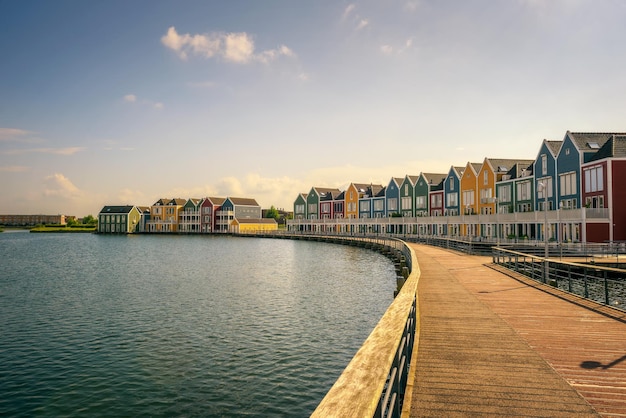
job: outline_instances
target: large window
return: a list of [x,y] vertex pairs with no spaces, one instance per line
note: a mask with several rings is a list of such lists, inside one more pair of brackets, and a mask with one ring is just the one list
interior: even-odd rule
[[388,210],[391,211],[395,211],[398,209],[397,205],[398,203],[396,198],[391,198],[389,199],[388,200]]
[[431,195],[431,207],[433,207],[440,208],[442,205],[442,195],[440,194],[435,194]]
[[454,207],[458,206],[458,193],[449,193],[447,194],[446,195],[446,206],[449,207]]
[[560,195],[565,196],[572,195],[577,193],[576,176],[576,172],[572,172],[560,175]]
[[498,186],[498,202],[511,202],[511,189],[509,185]]
[[517,183],[517,199],[521,201],[522,200],[531,200],[531,182],[529,181],[525,181]]
[[537,183],[537,195],[538,199],[545,199],[546,195],[546,188],[547,190],[547,196],[548,198],[552,197],[553,194],[552,189],[552,181],[550,177],[546,177],[546,178],[538,180]]
[[454,177],[449,177],[448,179],[449,185],[449,189],[450,191],[454,191],[455,187]]
[[470,205],[474,205],[474,190],[465,190],[467,191],[463,191],[463,205],[466,206]]
[[411,197],[402,197],[401,200],[401,209],[404,210],[411,210]]
[[[297,214],[302,214],[304,213],[305,205],[303,204],[297,204],[295,208]],[[210,213],[210,211],[208,212],[204,212],[206,213]],[[211,209],[209,208],[204,208],[207,209]]]
[[368,200],[364,200],[359,202],[360,204],[360,211],[363,212],[369,212],[370,208],[370,201]]
[[426,196],[417,196],[416,199],[416,208],[418,209],[422,209],[427,207],[427,205]]
[[312,213],[317,213],[317,204],[313,203],[308,205],[309,213],[314,214]]
[[383,211],[384,209],[384,201],[383,199],[379,199],[374,201],[374,210],[378,212]]
[[603,184],[604,180],[603,175],[603,166],[597,166],[584,170],[585,178],[585,192],[595,192],[604,190]]

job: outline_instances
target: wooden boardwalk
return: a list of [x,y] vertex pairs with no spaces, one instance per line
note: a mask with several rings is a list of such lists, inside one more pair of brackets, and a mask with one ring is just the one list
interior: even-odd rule
[[410,244],[415,249],[421,271],[419,294],[421,329],[415,381],[407,390],[412,391],[411,416],[453,417],[460,416],[588,417],[593,416],[626,417],[626,315],[618,311],[601,307],[572,296],[558,297],[555,290],[512,274],[504,274],[490,267],[491,258],[468,256],[429,246]]

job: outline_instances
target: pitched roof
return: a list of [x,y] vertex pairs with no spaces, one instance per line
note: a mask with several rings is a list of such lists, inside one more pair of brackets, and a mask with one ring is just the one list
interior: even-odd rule
[[486,158],[486,160],[491,166],[496,173],[501,174],[505,174],[509,172],[515,165],[520,165],[526,167],[534,163],[534,160],[518,159],[508,159],[490,158]]
[[168,205],[172,206],[174,205],[179,206],[183,206],[185,205],[187,201],[186,199],[178,198],[173,198],[175,199],[171,199],[168,203]]
[[594,153],[598,151],[613,135],[622,136],[626,135],[626,133],[596,133],[574,132],[567,131],[566,135],[569,136],[578,149],[585,153],[589,152]]
[[550,152],[555,156],[557,155],[564,141],[544,140],[545,143]]
[[208,200],[209,201],[214,205],[219,206],[223,204],[226,199],[227,198],[219,197],[205,197],[204,200]]
[[596,161],[607,158],[616,157],[626,157],[626,135],[612,135],[609,139],[594,155],[589,161]]
[[443,182],[447,177],[447,173],[443,174],[439,173],[422,173],[421,175],[426,179],[430,186],[436,186]]
[[100,214],[127,214],[136,206],[128,205],[124,205],[122,206],[104,206],[100,212]]
[[244,198],[230,197],[228,198],[234,205],[245,206],[259,206],[255,199],[251,198]]

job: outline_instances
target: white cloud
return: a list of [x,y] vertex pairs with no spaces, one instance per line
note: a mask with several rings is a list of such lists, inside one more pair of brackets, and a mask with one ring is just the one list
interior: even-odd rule
[[129,188],[123,188],[119,193],[117,197],[120,204],[139,205],[143,204],[148,205],[152,204],[154,202],[145,202],[146,197],[144,193],[140,191],[128,189]]
[[367,19],[360,19],[358,23],[357,22],[356,30],[358,31],[363,29],[369,25],[369,20]]
[[347,19],[350,14],[355,10],[356,6],[354,3],[351,3],[345,8],[342,16],[342,20],[343,20]]
[[66,177],[63,174],[57,173],[46,177],[45,180],[46,183],[44,193],[47,196],[56,196],[66,198],[78,198],[82,196],[82,192]]
[[[165,105],[161,102],[157,102],[147,99],[142,99],[140,102],[141,104],[146,105],[152,107],[156,109],[163,109]],[[139,98],[136,95],[132,94],[128,94],[123,97],[123,101],[130,103],[134,103],[138,102]]]
[[10,172],[15,173],[20,172],[24,172],[29,170],[29,168],[25,166],[0,166],[0,172]]
[[389,45],[382,45],[380,49],[381,49],[381,52],[387,55],[391,55],[393,52],[393,47]]
[[31,132],[25,130],[13,128],[0,128],[0,141],[17,141],[21,137],[28,136]]
[[21,149],[9,150],[4,152],[4,154],[9,155],[16,155],[32,153],[36,153],[58,155],[73,155],[85,149],[84,147],[68,147],[64,148],[39,148]]
[[254,40],[250,35],[245,32],[230,33],[218,32],[203,34],[179,34],[172,25],[161,39],[163,45],[177,52],[181,59],[186,60],[191,55],[199,56],[207,58],[219,57],[225,61],[241,64],[246,64],[252,62],[260,62],[266,64],[282,56],[293,57],[296,56],[291,49],[284,45],[280,45],[279,48],[261,51],[255,54],[255,47]]

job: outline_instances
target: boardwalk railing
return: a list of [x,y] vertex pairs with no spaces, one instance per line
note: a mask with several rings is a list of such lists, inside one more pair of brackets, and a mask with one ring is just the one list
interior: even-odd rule
[[392,303],[376,326],[335,383],[313,413],[312,417],[345,417],[349,416],[368,417],[400,417],[405,398],[407,382],[412,380],[409,376],[411,359],[414,358],[419,331],[417,308],[417,286],[420,274],[414,251],[400,240],[388,238],[362,238],[342,236],[338,238],[360,242],[367,241],[378,244],[382,241],[391,248],[400,249],[405,256],[409,270],[407,279]]
[[596,265],[570,262],[523,253],[497,247],[493,249],[493,262],[506,268],[521,274],[539,282],[553,286],[562,290],[620,310],[626,310],[626,270],[606,267]]

